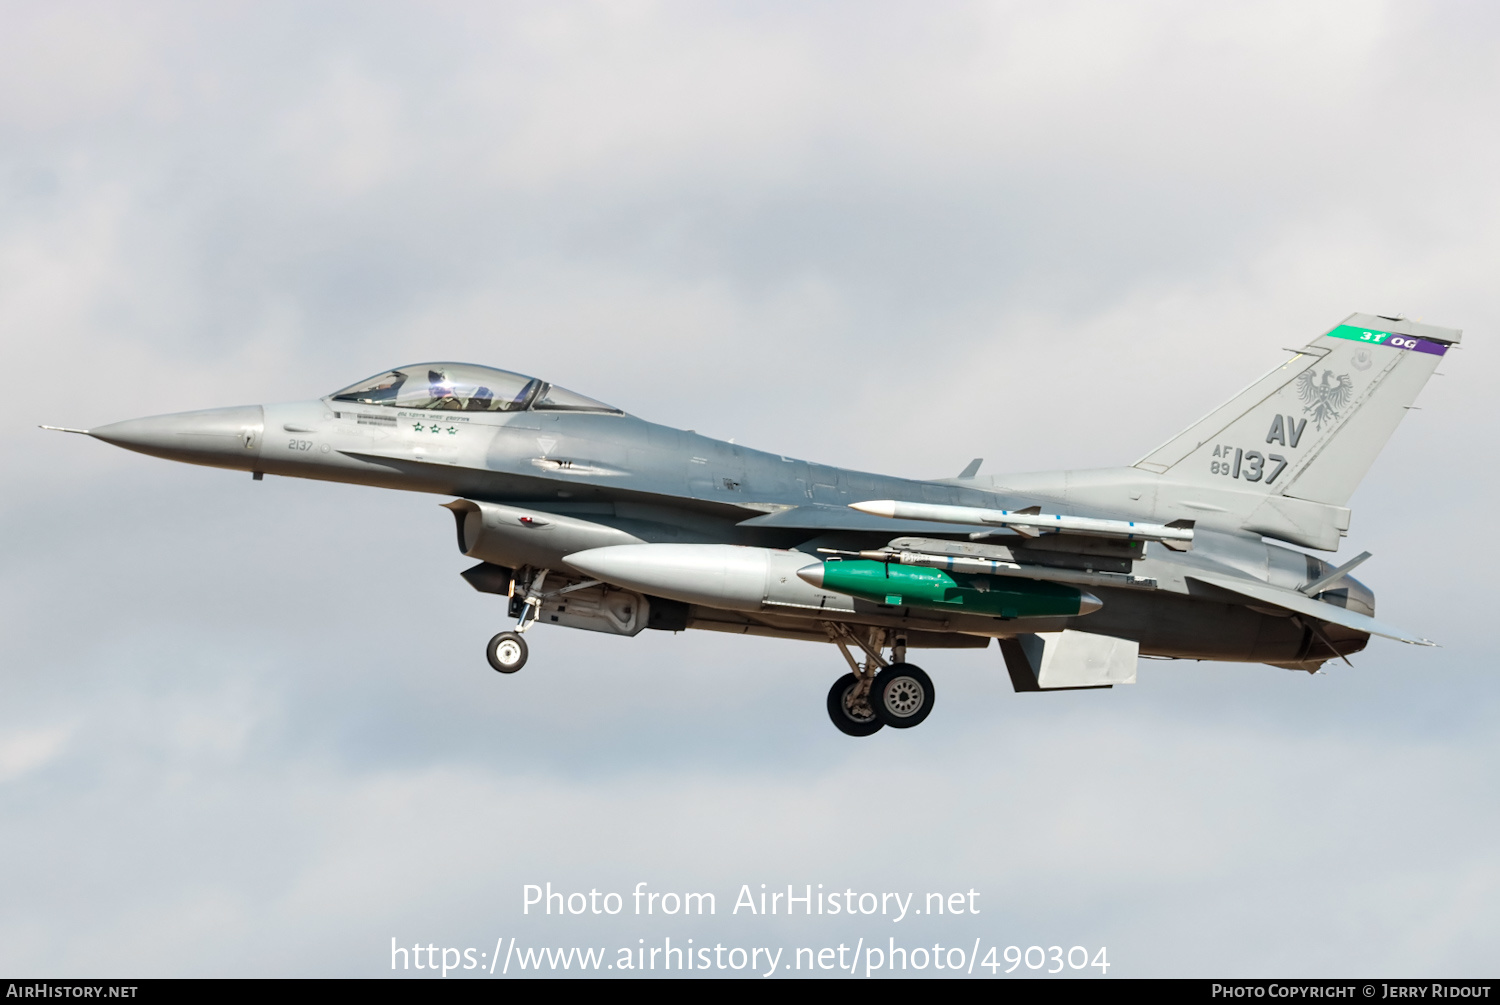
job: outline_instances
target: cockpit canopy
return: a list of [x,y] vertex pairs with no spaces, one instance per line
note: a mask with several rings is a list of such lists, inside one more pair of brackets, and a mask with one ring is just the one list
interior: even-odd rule
[[620,414],[620,409],[528,376],[478,365],[453,363],[424,363],[389,371],[334,393],[333,400],[416,409],[510,412],[527,410],[588,411]]

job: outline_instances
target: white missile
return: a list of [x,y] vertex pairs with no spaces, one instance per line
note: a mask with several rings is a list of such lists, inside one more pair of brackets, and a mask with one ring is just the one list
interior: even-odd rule
[[1170,524],[1161,524],[960,506],[887,500],[874,500],[849,504],[852,509],[881,517],[1007,528],[1023,535],[1034,537],[1044,533],[1067,533],[1134,540],[1158,541],[1175,550],[1189,550],[1194,534],[1191,521],[1175,521]]

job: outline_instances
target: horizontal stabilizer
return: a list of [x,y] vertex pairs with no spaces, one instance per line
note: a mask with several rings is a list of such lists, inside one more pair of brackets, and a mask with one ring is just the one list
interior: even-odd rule
[[1265,604],[1369,634],[1377,635],[1410,644],[1435,647],[1434,642],[1408,633],[1370,617],[1308,597],[1296,592],[1282,589],[1264,583],[1213,573],[1195,571],[1188,574],[1192,579],[1239,594]]

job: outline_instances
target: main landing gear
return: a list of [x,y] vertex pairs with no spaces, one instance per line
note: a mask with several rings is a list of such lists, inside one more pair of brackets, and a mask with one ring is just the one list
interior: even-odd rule
[[[922,669],[905,662],[905,637],[883,629],[856,630],[840,623],[824,622],[824,628],[849,665],[851,672],[836,680],[827,696],[827,712],[836,727],[849,736],[867,736],[888,725],[894,728],[909,728],[923,722],[932,709],[935,693],[931,680]],[[848,649],[850,644],[857,646],[869,658],[863,663],[858,663]],[[888,663],[880,653],[888,644],[893,657]],[[861,637],[866,631],[870,639]]]
[[528,647],[521,633],[516,631],[507,631],[495,635],[488,644],[486,651],[487,660],[493,669],[501,673],[514,673],[523,667],[528,657]]

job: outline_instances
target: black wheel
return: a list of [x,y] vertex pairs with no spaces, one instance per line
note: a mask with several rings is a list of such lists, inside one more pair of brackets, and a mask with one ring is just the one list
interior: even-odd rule
[[494,670],[503,673],[514,673],[524,666],[528,657],[528,649],[524,638],[516,632],[503,632],[494,636],[487,645],[486,654],[489,663]]
[[848,708],[847,699],[858,683],[858,679],[852,672],[839,678],[833,685],[828,694],[827,701],[828,714],[836,727],[845,734],[853,736],[866,736],[872,734],[882,728],[883,723],[872,714],[863,718]]
[[871,690],[870,703],[879,721],[894,728],[910,728],[923,722],[932,709],[934,701],[934,687],[928,675],[919,667],[904,663],[897,663],[884,668],[877,674]]

